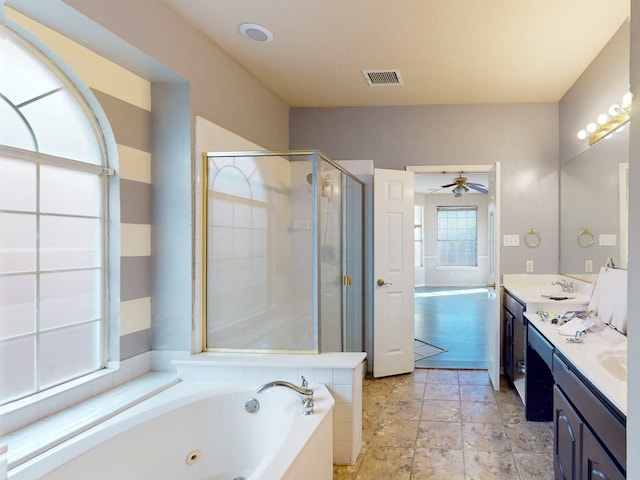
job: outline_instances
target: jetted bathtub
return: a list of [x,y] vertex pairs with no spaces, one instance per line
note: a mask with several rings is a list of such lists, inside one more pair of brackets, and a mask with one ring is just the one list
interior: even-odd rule
[[[33,459],[9,471],[9,480],[43,479],[52,480],[108,479],[155,480],[279,480],[331,480],[333,475],[332,438],[332,412],[334,401],[325,385],[314,386],[315,412],[311,415],[303,416],[301,398],[289,388],[275,387],[256,394],[257,385],[237,384],[223,385],[184,381],[53,448]],[[244,406],[251,399],[259,400],[259,410],[250,414]]]

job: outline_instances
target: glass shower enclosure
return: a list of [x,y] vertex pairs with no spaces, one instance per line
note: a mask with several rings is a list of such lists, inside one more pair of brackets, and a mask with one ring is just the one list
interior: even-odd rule
[[363,316],[364,296],[363,273],[363,182],[317,150],[282,152],[233,152],[205,153],[205,184],[203,243],[205,264],[203,281],[204,315],[204,349],[208,351],[280,352],[312,353],[338,351],[364,351],[364,333]]

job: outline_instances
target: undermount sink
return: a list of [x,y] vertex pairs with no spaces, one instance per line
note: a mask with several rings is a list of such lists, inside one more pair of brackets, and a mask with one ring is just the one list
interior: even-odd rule
[[607,351],[597,354],[597,359],[607,372],[618,379],[626,381],[627,379],[627,354],[622,352],[616,352]]
[[540,289],[538,292],[540,296],[549,299],[560,298],[565,299],[571,299],[576,298],[576,294],[574,293],[563,292],[561,289],[545,288],[547,289]]

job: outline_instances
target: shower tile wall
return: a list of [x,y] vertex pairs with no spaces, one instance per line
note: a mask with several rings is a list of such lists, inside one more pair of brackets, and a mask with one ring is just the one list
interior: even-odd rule
[[264,156],[247,154],[235,156],[210,156],[208,160],[207,221],[207,346],[211,348],[310,351],[316,350],[312,317],[312,229],[311,188],[305,179],[311,167],[308,161],[292,161],[285,157],[276,155]]

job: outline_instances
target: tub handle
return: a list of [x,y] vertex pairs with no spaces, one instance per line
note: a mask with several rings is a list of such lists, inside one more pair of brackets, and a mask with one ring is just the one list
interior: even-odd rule
[[313,397],[311,396],[307,396],[303,401],[303,415],[310,415],[314,413],[314,406]]

